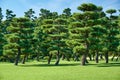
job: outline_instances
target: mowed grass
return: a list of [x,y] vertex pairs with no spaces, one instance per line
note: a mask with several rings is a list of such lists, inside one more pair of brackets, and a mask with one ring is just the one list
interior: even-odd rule
[[60,61],[60,65],[58,66],[54,66],[53,61],[51,65],[47,65],[47,62],[28,62],[24,65],[20,64],[17,66],[15,66],[11,63],[0,63],[0,80],[120,80],[120,62],[110,62],[109,64],[105,64],[102,62],[101,62],[98,64],[97,64],[94,62],[93,61],[86,65],[87,66],[82,66],[81,67],[80,62],[75,62],[71,61],[71,62],[64,61]]

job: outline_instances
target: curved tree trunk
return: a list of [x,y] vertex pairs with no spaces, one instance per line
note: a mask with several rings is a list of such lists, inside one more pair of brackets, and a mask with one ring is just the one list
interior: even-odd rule
[[114,54],[111,59],[111,61],[113,61],[115,56],[115,54]]
[[119,54],[116,59],[117,62],[120,56]]
[[58,53],[56,55],[56,60],[57,58],[55,65],[58,65],[60,60],[60,54],[58,49]]
[[40,55],[41,54],[37,53],[37,58],[36,56],[37,60],[38,61],[39,61],[39,57]]
[[16,55],[15,64],[15,65],[19,65],[18,64],[20,58],[21,50],[22,49],[18,48],[18,54]]
[[82,61],[81,65],[85,65],[86,61],[86,54],[83,54],[82,57]]
[[64,60],[65,59],[65,55],[63,53],[62,55],[62,60]]
[[93,58],[93,62],[95,59],[95,54],[93,54],[93,57],[92,55]]
[[92,55],[90,53],[88,56],[90,61],[92,61]]
[[52,58],[52,54],[50,54],[48,60],[48,64],[50,64]]
[[99,55],[97,50],[96,53],[96,57],[95,58],[97,64],[99,61],[98,59]]
[[106,63],[109,63],[108,55],[108,51],[107,53],[106,51],[105,56]]
[[25,64],[26,58],[27,60],[27,55],[25,54],[22,60],[22,64]]
[[85,32],[85,36],[86,40],[85,38],[85,44],[84,45],[86,48],[85,53],[83,53],[82,57],[82,61],[81,65],[84,66],[86,62],[87,63],[88,63],[87,59],[86,59],[89,52],[89,43],[87,39],[88,37],[89,32],[87,31]]
[[79,59],[79,56],[77,55],[75,55],[75,59],[73,60],[77,61],[81,61]]
[[100,54],[100,59],[103,60],[104,60],[103,55],[104,54]]
[[89,63],[87,59],[86,58],[86,63]]

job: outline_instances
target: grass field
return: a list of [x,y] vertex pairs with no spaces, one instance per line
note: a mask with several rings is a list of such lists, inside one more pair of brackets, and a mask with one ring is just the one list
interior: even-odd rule
[[46,62],[31,62],[31,63],[29,62],[24,65],[20,64],[18,65],[20,66],[14,66],[13,64],[9,63],[0,63],[0,80],[120,80],[120,62],[110,62],[109,64],[105,64],[102,62],[98,63],[100,64],[95,64],[94,62],[90,62],[88,65],[84,66],[80,66],[80,63],[78,62],[74,62],[70,61],[72,62],[61,61],[59,66],[54,66],[53,64],[49,65],[46,64]]

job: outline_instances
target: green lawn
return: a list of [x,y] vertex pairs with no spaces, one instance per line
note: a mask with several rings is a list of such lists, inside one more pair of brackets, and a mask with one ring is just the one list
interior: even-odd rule
[[31,62],[31,63],[29,62],[24,65],[20,64],[18,65],[20,66],[14,66],[13,64],[9,63],[0,63],[0,80],[120,80],[120,63],[118,62],[112,62],[108,64],[103,64],[105,63],[101,62],[100,63],[96,65],[94,62],[89,62],[91,63],[85,66],[80,66],[80,63],[78,62],[71,62],[61,61],[59,66],[54,66],[53,64],[51,65],[46,65],[46,62]]

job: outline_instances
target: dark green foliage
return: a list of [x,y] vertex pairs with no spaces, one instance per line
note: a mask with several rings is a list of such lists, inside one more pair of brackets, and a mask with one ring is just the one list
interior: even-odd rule
[[[31,26],[32,24],[29,19],[25,18],[14,18],[12,21],[11,26],[7,27],[7,31],[11,32],[9,33],[11,34],[6,34],[5,37],[8,43],[4,46],[4,54],[13,54],[18,56],[18,61],[19,59],[19,58],[21,54],[21,53],[25,55],[28,55],[31,51],[31,45],[32,35],[31,34],[32,30]],[[16,65],[19,63],[17,62],[14,64]],[[16,59],[17,61],[17,56]]]
[[2,10],[0,7],[0,58],[3,54],[3,46],[5,41],[4,40],[4,34],[2,29],[3,25],[2,21],[3,17]]
[[0,6],[0,24],[2,22],[3,16],[2,12],[2,8]]
[[105,12],[111,14],[116,13],[116,10],[114,9],[110,9]]
[[29,19],[34,21],[37,17],[34,15],[35,13],[36,12],[31,9],[30,8],[27,12],[23,12],[26,14],[24,15],[26,18],[30,18]]
[[84,2],[82,5],[81,3],[81,7],[80,5],[77,9],[83,11],[96,11],[97,10],[97,6],[91,3],[85,4]]
[[[40,9],[40,12],[38,17],[35,16],[35,10],[34,12],[32,8],[27,11],[23,13],[25,13],[24,17],[15,18],[16,16],[13,12],[12,10],[7,9],[6,12],[6,18],[4,21],[3,18],[2,10],[0,7],[0,60],[6,61],[15,62],[15,65],[18,65],[18,62],[22,61],[23,65],[27,60],[32,60],[37,59],[37,61],[44,60],[48,59],[48,63],[49,65],[52,59],[56,59],[55,65],[59,64],[60,59],[70,61],[72,57],[74,61],[79,61],[81,57],[81,65],[84,65],[89,62],[87,57],[91,58],[89,59],[91,60],[95,60],[97,64],[99,61],[99,56],[104,56],[107,64],[109,61],[108,57],[113,55],[113,57],[118,56],[116,60],[118,60],[120,49],[120,16],[116,15],[112,15],[117,12],[115,9],[110,9],[106,11],[106,13],[104,12],[102,7],[91,3],[84,3],[77,7],[77,9],[81,11],[72,13],[70,8],[67,8],[63,10],[62,14],[58,14],[57,12],[51,12],[50,10],[44,9]],[[107,13],[111,16],[105,14]],[[5,60],[2,59],[5,58]]]
[[6,20],[11,21],[12,19],[13,18],[17,15],[13,14],[13,11],[8,9],[6,11]]

